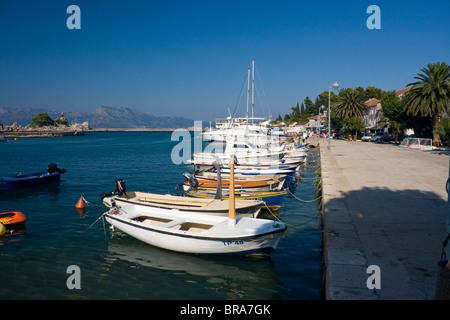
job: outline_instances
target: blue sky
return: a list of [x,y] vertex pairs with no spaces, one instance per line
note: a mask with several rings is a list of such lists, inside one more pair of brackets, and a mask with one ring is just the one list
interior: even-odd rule
[[[430,62],[444,61],[450,64],[450,0],[408,1],[282,1],[249,0],[233,1],[203,0],[167,1],[72,0],[44,1],[0,0],[0,106],[45,108],[76,111],[91,111],[100,105],[133,108],[159,116],[175,115],[206,121],[225,116],[235,108],[249,66],[254,58],[256,66],[256,77],[255,115],[264,116],[290,113],[290,108],[308,96],[313,100],[336,80],[341,83],[341,87],[374,86],[386,90],[401,90]],[[67,7],[74,4],[81,8],[81,30],[70,30],[66,27]],[[366,25],[368,5],[377,4],[381,10],[381,30],[369,30]],[[240,101],[236,115],[244,116],[246,107],[245,94]]]

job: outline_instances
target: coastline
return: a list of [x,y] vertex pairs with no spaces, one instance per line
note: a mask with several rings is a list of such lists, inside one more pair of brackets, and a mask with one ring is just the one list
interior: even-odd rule
[[83,131],[24,131],[8,131],[0,132],[0,136],[6,138],[40,138],[53,137],[76,136],[84,136],[86,132],[170,132],[174,131],[178,129],[182,129],[190,131],[194,131],[194,128],[93,128]]
[[130,132],[150,131],[173,131],[179,129],[183,129],[191,131],[194,129],[188,128],[92,128],[88,131],[99,132],[117,131]]

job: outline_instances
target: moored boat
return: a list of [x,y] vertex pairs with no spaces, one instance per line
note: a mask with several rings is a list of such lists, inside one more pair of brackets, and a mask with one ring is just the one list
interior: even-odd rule
[[105,213],[106,220],[113,226],[135,238],[151,245],[170,250],[188,253],[201,254],[272,255],[284,232],[287,228],[285,224],[274,220],[240,217],[236,217],[234,191],[234,182],[232,177],[231,181],[230,198],[228,202],[228,216],[211,215],[193,211],[188,214],[179,210],[163,208],[144,210],[144,206],[138,205],[132,206],[127,209],[120,206],[115,206]]
[[59,182],[61,175],[67,171],[64,169],[59,169],[56,164],[51,163],[44,172],[40,172],[29,174],[19,174],[15,176],[0,177],[0,191],[5,191],[32,187],[45,184]]
[[[103,199],[104,204],[109,207],[119,207],[126,211],[131,211],[138,210],[142,212],[164,212],[168,210],[174,210],[183,214],[198,213],[209,215],[213,215],[224,216],[228,215],[229,200],[203,199],[195,199],[182,196],[164,195],[140,192],[126,192],[126,194],[118,195]],[[251,201],[241,200],[236,203],[236,211],[238,216],[253,217],[257,217],[264,202],[257,200]]]
[[[264,202],[264,206],[262,206],[262,210],[276,211],[280,209],[284,202],[287,191],[275,191],[255,192],[235,191],[235,198],[241,200],[259,200]],[[208,199],[213,199],[216,197],[216,193],[212,191],[206,190],[191,190],[185,193],[190,197]],[[229,199],[229,192],[225,191],[222,191],[221,199]]]
[[148,244],[173,251],[198,254],[224,254],[247,255],[272,255],[286,228],[284,224],[273,220],[248,218],[244,217],[236,218],[234,225],[229,223],[229,217],[200,214],[191,214],[187,215],[175,210],[166,210],[162,213],[146,213],[139,209],[128,211],[117,207],[105,213],[106,219],[110,224],[133,237]]
[[[209,215],[228,216],[229,201],[218,199],[196,199],[183,196],[176,196],[168,194],[163,195],[152,193],[126,191],[126,187],[123,181],[119,180],[115,182],[121,186],[112,194],[106,195],[102,195],[105,206],[112,208],[119,207],[128,212],[138,210],[142,212],[151,213],[155,212],[162,214],[168,210],[178,211],[183,214],[197,213]],[[257,217],[264,203],[258,200],[246,201],[248,200],[238,200],[235,205],[237,215],[245,217]]]
[[[284,179],[257,179],[252,179],[250,177],[246,179],[235,181],[235,189],[239,190],[250,191],[259,191],[280,190],[283,185]],[[183,182],[183,188],[186,192],[193,187],[196,189],[200,189],[217,190],[218,184],[220,184],[222,189],[230,189],[230,180],[222,179],[220,183],[219,183],[217,179],[211,178],[195,178],[197,182],[195,186],[191,185],[191,181],[187,180]]]

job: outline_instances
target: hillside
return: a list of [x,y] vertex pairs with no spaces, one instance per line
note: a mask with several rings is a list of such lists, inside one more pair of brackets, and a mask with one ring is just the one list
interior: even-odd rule
[[[193,120],[181,117],[161,116],[156,116],[133,109],[124,107],[119,108],[100,106],[92,112],[84,112],[64,111],[64,116],[71,124],[78,123],[89,122],[91,128],[185,128],[193,126]],[[51,118],[55,119],[61,115],[61,111],[48,109],[28,108],[22,108],[0,107],[0,124],[7,125],[11,125],[15,122],[23,127],[27,125],[31,122],[31,118],[37,114],[43,112],[48,113]]]

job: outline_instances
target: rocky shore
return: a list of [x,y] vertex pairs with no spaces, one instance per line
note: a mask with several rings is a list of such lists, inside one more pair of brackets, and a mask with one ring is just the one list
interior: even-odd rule
[[29,125],[22,127],[15,123],[10,126],[0,126],[0,136],[7,138],[15,138],[38,137],[49,137],[74,136],[80,136],[85,134],[85,132],[90,130],[89,122],[85,122],[81,124],[65,125],[63,124],[51,126],[36,127],[32,127]]

